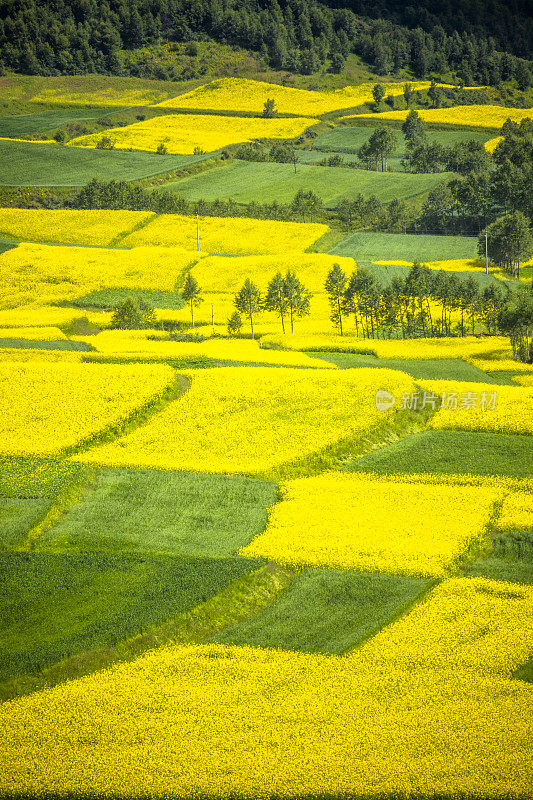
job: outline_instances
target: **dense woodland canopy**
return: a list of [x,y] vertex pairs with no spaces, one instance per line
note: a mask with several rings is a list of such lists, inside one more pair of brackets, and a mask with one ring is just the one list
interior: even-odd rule
[[340,72],[347,56],[353,52],[369,63],[378,74],[386,75],[408,68],[417,76],[453,74],[467,85],[478,83],[494,85],[514,77],[522,89],[531,84],[532,23],[525,0],[508,3],[454,0],[426,0],[415,7],[395,1],[341,0],[336,3],[321,3],[309,0],[115,0],[0,0],[0,67],[30,74],[52,75],[94,72],[180,80],[202,74],[193,63],[185,70],[169,69],[157,63],[149,67],[135,55],[135,49],[165,39],[180,41],[208,38],[258,52],[271,67],[310,75],[323,67]]

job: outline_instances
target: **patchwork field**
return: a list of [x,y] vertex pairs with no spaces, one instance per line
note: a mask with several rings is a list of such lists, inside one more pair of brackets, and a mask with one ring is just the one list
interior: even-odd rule
[[[258,138],[274,138],[289,139],[297,137],[319,120],[311,118],[299,117],[283,119],[246,118],[206,115],[175,114],[156,117],[121,128],[111,128],[105,131],[117,149],[130,149],[154,152],[162,142],[170,153],[190,154],[199,149],[203,152],[211,152],[232,144],[251,141]],[[101,134],[93,134],[70,140],[69,144],[75,147],[95,147],[101,138]]]
[[138,180],[176,169],[182,166],[202,160],[202,156],[159,155],[143,153],[125,153],[119,150],[104,150],[73,148],[55,144],[43,144],[35,142],[0,140],[0,185],[15,186],[68,186],[81,187],[95,177],[104,180]]
[[291,202],[298,190],[313,191],[329,206],[335,206],[343,197],[352,198],[361,193],[366,197],[375,194],[384,204],[396,198],[407,198],[429,191],[441,181],[451,177],[450,173],[440,174],[375,173],[370,171],[331,167],[322,168],[300,163],[295,170],[293,164],[259,163],[234,160],[231,164],[206,173],[163,185],[164,188],[193,201],[201,199],[207,200],[232,198],[240,203],[261,202]]
[[[437,295],[404,301],[402,323],[385,319],[390,295],[362,287],[345,310],[342,336],[324,284],[336,264],[348,279],[364,267],[387,287],[419,258],[433,270],[513,293],[519,284],[477,258],[477,238],[342,230],[331,208],[343,197],[376,195],[384,202],[422,195],[451,175],[364,171],[315,165],[335,152],[348,160],[387,114],[343,124],[333,118],[373,103],[372,82],[333,91],[307,90],[236,77],[211,80],[205,42],[198,42],[199,62],[209,72],[200,79],[166,81],[97,76],[0,76],[0,182],[5,202],[37,206],[0,208],[0,673],[0,795],[3,800],[56,800],[60,798],[260,800],[532,800],[531,723],[533,712],[533,366],[515,358],[510,340],[481,309],[462,312],[457,298],[450,304],[448,334]],[[311,223],[225,216],[222,204],[190,206],[187,214],[73,208],[74,189],[94,177],[142,182],[192,201],[290,202],[299,189],[315,191],[329,208]],[[180,180],[164,174],[206,156],[154,154],[159,143],[186,154],[259,138],[295,138],[325,115],[317,129],[297,143],[297,165],[227,159],[223,165]],[[429,139],[450,146],[469,137],[485,143],[508,115],[531,116],[531,110],[484,105],[420,111],[449,130],[429,130]],[[138,121],[63,145],[13,140],[29,134],[50,135],[58,125],[103,117],[120,107]],[[299,76],[300,85],[338,86],[341,74]],[[402,98],[405,81],[384,83],[386,94]],[[234,299],[249,278],[260,295]],[[94,148],[102,134],[115,139],[116,151]],[[261,118],[267,98],[282,116]],[[397,169],[405,144],[398,130],[399,146],[391,165]],[[54,185],[70,207],[54,206]],[[428,89],[430,81],[410,81],[413,89]],[[351,53],[349,69],[363,69]],[[154,207],[145,197],[135,208]]]
[[356,232],[349,235],[334,247],[336,253],[358,259],[373,261],[409,260],[411,263],[416,259],[424,262],[455,259],[474,259],[477,254],[477,239],[473,237],[418,235],[410,234],[376,233]]
[[[531,118],[531,110],[490,105],[468,105],[442,109],[421,109],[419,113],[424,122],[469,127],[487,128],[498,131],[508,118],[517,123],[527,117]],[[407,115],[407,111],[388,111],[375,114],[361,114],[344,118],[349,120],[354,119],[368,118],[388,120],[404,120]]]

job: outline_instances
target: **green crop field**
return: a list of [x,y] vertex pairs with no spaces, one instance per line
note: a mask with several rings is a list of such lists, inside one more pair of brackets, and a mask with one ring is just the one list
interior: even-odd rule
[[61,519],[55,527],[39,539],[38,549],[44,551],[81,553],[95,551],[114,553],[131,552],[170,553],[181,556],[227,557],[265,527],[267,508],[276,500],[276,486],[271,482],[248,478],[126,469],[99,471],[95,487]]
[[291,202],[298,190],[312,190],[330,207],[335,206],[342,197],[355,197],[359,193],[368,196],[375,194],[384,204],[396,198],[412,197],[428,191],[443,180],[451,177],[451,173],[418,175],[403,173],[387,173],[339,167],[322,167],[305,164],[297,165],[295,173],[293,164],[262,163],[234,160],[228,165],[191,177],[158,186],[193,201],[204,199],[208,200],[233,198],[236,202]]
[[112,112],[120,111],[122,107],[97,106],[93,107],[80,106],[67,106],[69,107],[50,108],[30,113],[16,114],[9,116],[0,116],[0,137],[6,137],[13,138],[50,131],[68,122],[80,122],[84,120],[92,120],[107,116]]
[[342,369],[367,367],[397,369],[407,373],[417,380],[458,380],[488,383],[495,382],[492,377],[474,366],[460,359],[441,359],[443,360],[377,358],[370,355],[360,355],[348,353],[326,352],[308,352],[308,354],[330,361]]
[[0,618],[4,621],[0,645],[0,681],[34,672],[71,655],[102,645],[112,645],[153,625],[163,622],[198,605],[250,570],[259,566],[260,562],[243,558],[221,559],[193,559],[157,558],[131,555],[113,556],[97,554],[79,556],[58,554],[8,553],[0,555]]
[[102,309],[110,309],[115,307],[129,297],[134,298],[139,301],[141,300],[149,305],[153,308],[170,309],[178,309],[182,308],[184,304],[180,294],[176,292],[170,292],[151,290],[119,289],[103,289],[98,290],[72,301],[72,305],[82,308],[91,307]]
[[104,180],[118,179],[137,180],[176,169],[182,166],[203,160],[205,156],[156,155],[148,153],[75,148],[55,144],[33,143],[1,140],[0,145],[0,185],[13,186],[82,186],[95,177]]
[[50,501],[44,498],[6,498],[0,497],[0,551],[16,548],[24,541],[29,530],[40,521],[50,506]]
[[328,251],[334,254],[353,257],[357,260],[379,261],[380,260],[431,261],[453,259],[468,259],[477,257],[477,238],[460,236],[445,236],[421,234],[367,233],[356,232],[351,234]]
[[362,573],[331,569],[308,569],[300,573],[287,590],[278,596],[273,603],[248,620],[227,629],[214,640],[222,643],[336,654],[344,653],[377,630],[413,602],[432,582],[426,579]]
[[458,431],[429,430],[422,431],[362,457],[353,463],[351,469],[358,471],[373,471],[384,474],[405,473],[462,474],[497,475],[519,478],[533,477],[533,442],[530,437],[519,435]]
[[309,150],[301,149],[296,149],[296,154],[299,162],[305,164],[315,164],[325,159],[336,155],[340,156],[345,163],[356,163],[358,159],[356,155],[354,154],[338,151],[331,151],[325,152],[314,149]]
[[[323,151],[322,158],[331,152],[346,153],[355,153],[377,128],[371,125],[347,125],[326,131],[318,136],[314,142],[313,148],[318,151]],[[492,137],[484,133],[465,130],[435,130],[427,129],[428,139],[432,142],[436,142],[446,147],[451,147],[458,142],[473,139],[483,144]],[[397,140],[397,148],[389,162],[398,168],[398,163],[405,154],[405,138],[401,130],[395,128],[393,132]]]

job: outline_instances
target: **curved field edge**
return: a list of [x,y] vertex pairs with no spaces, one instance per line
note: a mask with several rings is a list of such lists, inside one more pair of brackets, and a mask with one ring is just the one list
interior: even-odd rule
[[108,668],[114,664],[133,660],[150,650],[173,644],[199,644],[230,626],[235,625],[253,615],[274,600],[277,595],[288,587],[297,574],[296,570],[270,562],[259,568],[246,574],[204,602],[187,612],[178,615],[162,624],[152,626],[143,632],[119,642],[114,646],[97,647],[71,656],[46,668],[34,675],[21,675],[0,684],[0,703]]

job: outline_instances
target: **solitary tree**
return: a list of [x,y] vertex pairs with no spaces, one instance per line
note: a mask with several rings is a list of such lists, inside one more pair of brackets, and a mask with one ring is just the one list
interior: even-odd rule
[[288,270],[283,281],[283,293],[287,304],[287,308],[290,315],[291,331],[291,335],[294,331],[294,318],[308,315],[310,312],[310,304],[311,294],[291,270]]
[[128,297],[123,302],[119,303],[112,317],[110,327],[124,329],[139,329],[151,327],[156,323],[156,319],[153,309],[141,300],[138,300],[132,297]]
[[263,110],[262,115],[265,118],[271,118],[275,117],[276,113],[275,104],[275,100],[272,98],[270,98],[265,101]]
[[260,291],[256,285],[248,278],[247,278],[238,293],[236,294],[234,302],[237,311],[246,315],[250,321],[252,337],[254,339],[254,332],[253,321],[254,315],[261,310],[262,304],[262,300]]
[[181,292],[183,299],[189,304],[190,308],[192,323],[193,329],[195,325],[194,318],[194,307],[198,306],[203,302],[203,298],[201,296],[201,288],[193,275],[189,272],[186,276]]
[[342,323],[343,305],[344,296],[346,288],[346,275],[342,270],[338,263],[334,263],[331,269],[328,273],[325,283],[325,288],[331,308],[331,313],[330,320],[339,328],[341,337],[343,334],[343,327]]
[[264,301],[264,306],[265,310],[274,312],[278,314],[281,320],[283,334],[285,332],[284,318],[288,308],[288,302],[284,288],[284,278],[279,270],[268,284],[267,291]]
[[240,331],[242,327],[242,320],[241,316],[238,311],[234,311],[230,317],[227,322],[227,328],[229,336],[239,335]]
[[380,103],[384,99],[385,95],[385,88],[379,83],[373,86],[372,92],[374,100],[376,104],[376,108],[379,108]]

